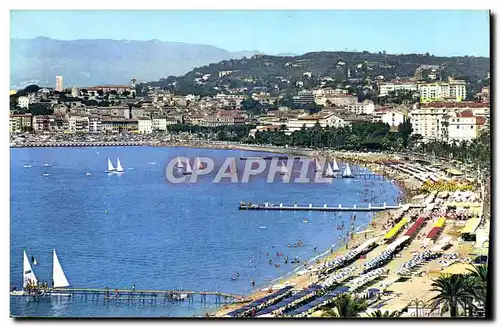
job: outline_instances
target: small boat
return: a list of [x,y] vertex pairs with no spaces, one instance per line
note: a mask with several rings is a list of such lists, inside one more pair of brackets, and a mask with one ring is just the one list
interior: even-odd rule
[[261,229],[265,229],[267,227],[263,226],[258,227]]
[[135,168],[130,167],[127,169],[132,170]]
[[204,168],[204,167],[199,158],[200,157],[196,157],[195,159],[195,163],[194,164],[195,170],[203,170]]
[[280,167],[280,175],[288,175],[289,171],[285,164],[283,163]]
[[330,164],[331,163],[327,163],[327,167],[326,171],[324,175],[324,177],[329,178],[333,178],[334,176],[334,172]]
[[49,173],[42,173],[42,175],[47,177],[52,175]]
[[88,172],[87,171],[86,176],[90,176],[91,174],[92,173]]
[[46,163],[45,162],[44,167],[50,167],[53,165],[51,164]]
[[333,160],[333,166],[332,168],[333,172],[337,172],[341,170],[340,169],[337,163],[335,157]]
[[22,167],[26,168],[31,168],[32,166],[28,164],[27,164]]
[[183,171],[183,175],[190,175],[192,174],[192,170],[191,166],[188,159],[187,161],[186,159],[186,164],[185,162],[186,167],[184,173]]
[[303,220],[303,223],[308,223],[310,221],[306,220]]
[[176,168],[181,169],[185,168],[184,167],[184,166],[179,156],[177,158]]
[[116,174],[123,174],[124,172],[124,170],[118,157],[117,160],[117,167],[115,171]]
[[155,165],[157,163],[153,161],[154,162],[149,162],[150,165]]
[[112,164],[110,158],[108,158],[108,167],[106,171],[104,172],[109,173],[114,173],[116,170]]
[[[67,287],[70,285],[62,268],[60,263],[55,249],[53,249],[53,287],[54,289]],[[68,295],[64,294],[60,294],[63,295]]]
[[183,301],[187,299],[188,298],[188,294],[182,293],[175,293],[177,294],[173,294],[173,299],[179,301]]
[[23,250],[23,290],[10,292],[10,295],[17,296],[22,296],[26,294],[25,290],[29,281],[33,285],[37,285],[38,281],[31,266],[31,265],[25,250]]
[[315,159],[315,171],[317,172],[321,172],[323,170],[321,165],[317,159]]
[[342,175],[343,178],[354,178],[350,169],[349,164],[346,164],[346,167]]

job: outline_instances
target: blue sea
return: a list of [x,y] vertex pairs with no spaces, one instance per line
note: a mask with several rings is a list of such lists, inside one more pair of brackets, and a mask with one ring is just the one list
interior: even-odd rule
[[[56,249],[61,264],[72,288],[131,288],[134,283],[138,290],[176,290],[217,291],[246,295],[256,289],[279,283],[279,278],[296,272],[299,266],[284,262],[276,253],[280,252],[292,259],[297,256],[302,260],[312,260],[339,243],[339,235],[347,233],[336,229],[343,220],[348,227],[352,213],[253,211],[238,210],[239,201],[333,205],[365,205],[371,196],[374,204],[396,204],[400,192],[395,184],[388,180],[334,179],[332,183],[282,183],[278,177],[275,183],[266,183],[267,174],[251,178],[249,183],[212,183],[210,176],[200,177],[197,183],[172,184],[165,179],[165,168],[168,161],[178,156],[190,157],[203,156],[213,158],[219,165],[226,157],[269,156],[269,153],[175,147],[101,147],[97,148],[11,148],[11,214],[10,285],[22,288],[22,250],[26,250],[29,257],[34,256],[39,263],[32,268],[40,281],[51,281],[52,249]],[[43,298],[38,301],[28,298],[10,296],[11,316],[58,317],[190,317],[214,310],[218,307],[209,297],[204,305],[198,301],[149,305],[111,303],[84,301],[78,297],[71,300]],[[115,163],[118,156],[126,172],[122,176],[105,174],[108,157]],[[367,224],[371,218],[370,214],[358,212],[355,222],[358,230]],[[301,247],[287,247],[299,241],[305,244]],[[245,160],[237,160],[238,170],[244,166]],[[352,166],[353,172],[360,172],[363,168]],[[232,279],[237,271],[241,277]],[[250,280],[256,280],[253,288]]]

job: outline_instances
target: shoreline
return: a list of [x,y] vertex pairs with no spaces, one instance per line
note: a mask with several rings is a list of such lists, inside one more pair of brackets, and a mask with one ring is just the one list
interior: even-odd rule
[[[390,160],[391,155],[382,153],[374,153],[346,152],[334,151],[322,152],[318,150],[293,148],[287,148],[226,143],[194,143],[176,142],[167,144],[143,144],[134,146],[169,147],[181,147],[205,149],[235,150],[272,153],[289,155],[316,156],[327,159],[333,157],[340,161],[350,163],[367,168],[372,172],[387,178],[395,183],[400,193],[400,202],[404,204],[416,188],[417,180],[403,176],[396,171],[381,164],[382,160]],[[209,310],[205,315],[215,317],[222,317],[227,313],[245,304],[268,294],[269,288],[278,284],[283,285],[287,283],[299,289],[303,288],[316,280],[311,273],[296,274],[311,267],[313,272],[318,265],[341,255],[363,242],[368,234],[372,237],[381,236],[385,231],[383,226],[396,209],[374,213],[370,220],[356,227],[353,237],[347,243],[349,247],[345,248],[346,244],[338,240],[332,240],[334,244],[317,255],[307,259],[307,266],[300,265],[256,289],[245,297],[245,301],[221,306],[215,309]],[[114,143],[102,146],[128,146]],[[42,147],[59,147],[57,146],[47,145]],[[96,145],[91,144],[84,147],[92,147]],[[30,149],[36,147],[22,146]]]
[[[308,259],[307,263],[307,267],[299,266],[290,272],[273,280],[268,284],[254,291],[249,295],[245,297],[245,302],[224,305],[206,314],[213,317],[222,317],[229,312],[238,308],[250,302],[269,294],[269,289],[276,285],[292,285],[296,288],[302,289],[306,287],[315,280],[310,272],[298,276],[297,272],[310,268],[313,273],[318,266],[325,262],[333,259],[344,254],[364,241],[368,233],[371,237],[382,236],[385,232],[384,225],[389,219],[392,213],[398,209],[394,209],[375,213],[371,220],[356,227],[353,237],[347,241],[348,249],[343,242],[338,242],[334,244],[327,250],[315,257]],[[411,198],[414,188],[418,181],[412,179],[408,184],[408,180],[395,174],[390,174],[378,163],[372,160],[366,167],[371,171],[393,181],[398,188],[402,196],[401,203],[404,203]],[[359,161],[346,158],[343,156],[334,156],[343,162],[347,162],[362,166]],[[321,154],[320,157],[325,157],[325,154]],[[357,154],[352,152],[350,155]]]

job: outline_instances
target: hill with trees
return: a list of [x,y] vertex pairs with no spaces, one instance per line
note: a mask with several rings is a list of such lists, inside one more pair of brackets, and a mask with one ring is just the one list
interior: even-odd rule
[[370,94],[372,89],[376,87],[376,81],[388,81],[398,78],[413,78],[417,80],[429,80],[429,72],[432,67],[440,79],[445,80],[449,77],[466,80],[469,95],[477,94],[482,86],[489,84],[488,74],[490,70],[490,59],[485,57],[474,57],[470,56],[456,57],[439,57],[428,54],[395,54],[360,52],[345,52],[313,52],[298,56],[283,56],[255,55],[250,58],[232,59],[196,68],[181,77],[170,76],[155,82],[149,82],[138,86],[154,86],[170,90],[178,94],[188,94],[213,95],[225,89],[246,88],[247,92],[258,90],[268,92],[272,95],[293,93],[301,89],[309,89],[318,85],[350,88],[353,93],[361,93]]

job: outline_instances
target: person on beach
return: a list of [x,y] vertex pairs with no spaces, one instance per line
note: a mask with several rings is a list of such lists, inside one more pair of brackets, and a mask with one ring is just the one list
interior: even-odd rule
[[272,259],[269,259],[269,265],[272,265]]

